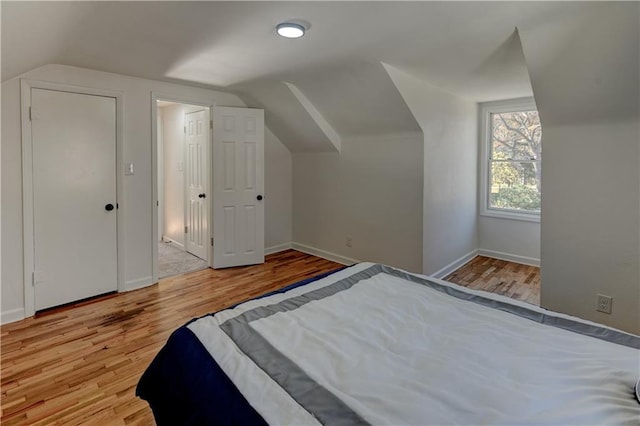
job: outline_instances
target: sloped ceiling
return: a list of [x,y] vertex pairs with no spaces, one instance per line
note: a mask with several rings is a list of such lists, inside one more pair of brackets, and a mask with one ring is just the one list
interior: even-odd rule
[[329,138],[318,124],[302,106],[298,100],[284,82],[272,81],[266,83],[260,82],[251,83],[244,85],[242,90],[236,92],[248,106],[265,109],[265,120],[270,130],[282,140],[292,152],[311,152],[338,151]]
[[[591,123],[605,120],[612,121],[637,120],[640,113],[638,98],[640,93],[640,7],[638,2],[617,2],[609,5],[605,10],[591,11],[591,13],[576,14],[560,22],[554,21],[535,27],[523,23],[519,28],[524,49],[527,56],[532,83],[536,91],[536,101],[544,124],[560,124]],[[571,27],[575,37],[567,38],[564,43],[556,43],[558,33],[566,33],[566,27]]]
[[[284,75],[285,81],[294,84],[313,104],[318,111],[331,125],[342,138],[376,134],[418,132],[420,129],[407,106],[380,62],[341,65],[319,71],[312,70],[302,73],[289,72]],[[239,94],[248,105],[257,105],[279,109],[285,103],[294,109],[297,101],[275,90],[283,84],[279,79],[264,78],[230,86],[229,89]],[[257,97],[257,104],[252,97]]]
[[[514,28],[524,21],[529,28],[554,21],[560,29],[553,42],[572,37],[572,26],[562,27],[561,20],[605,6],[597,3],[509,2],[95,2],[2,2],[2,81],[44,64],[58,63],[153,79],[186,83],[236,92],[250,105],[265,108],[268,127],[293,151],[335,150],[336,146],[314,117],[283,82],[295,85],[340,137],[419,131],[419,127],[382,66],[381,61],[471,101],[485,101],[533,95],[520,43],[514,39]],[[278,23],[287,20],[305,21],[309,32],[300,40],[289,40],[276,37],[274,30]]]

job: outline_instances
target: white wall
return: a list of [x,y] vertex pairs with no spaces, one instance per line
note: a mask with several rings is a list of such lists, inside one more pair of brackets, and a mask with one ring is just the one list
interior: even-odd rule
[[[294,153],[293,161],[293,241],[304,249],[312,248],[321,255],[384,263],[417,272],[422,271],[422,187],[423,183],[422,164],[422,135],[418,133],[342,139],[342,153]],[[345,239],[349,235],[352,239],[352,247],[345,247]]]
[[[60,65],[46,65],[2,83],[2,152],[1,156],[2,190],[2,260],[2,313],[11,313],[16,318],[24,307],[23,291],[22,198],[20,95],[20,78],[26,78],[96,88],[121,91],[124,95],[124,162],[134,162],[136,175],[124,177],[124,188],[123,201],[120,205],[125,217],[125,257],[124,272],[125,282],[140,285],[151,281],[152,234],[152,200],[154,196],[151,190],[151,92],[156,91],[168,96],[187,97],[214,104],[230,106],[245,106],[237,96],[231,94],[199,88],[131,77]],[[291,155],[281,147],[281,143],[274,137],[267,140],[276,147],[265,172],[267,182],[273,175],[282,180],[281,161],[286,169]],[[270,216],[288,216],[289,204],[277,205],[278,196],[274,199]],[[275,235],[270,231],[266,231],[271,239],[266,241],[267,246],[288,242],[288,234]],[[265,229],[270,230],[272,225],[267,221]],[[279,223],[277,229],[288,228]]]
[[264,196],[265,210],[265,221],[268,225],[265,229],[265,251],[271,252],[289,247],[292,241],[293,190],[292,185],[292,155],[287,148],[269,129],[265,128],[265,192]]
[[478,225],[478,240],[479,254],[492,257],[536,266],[540,266],[540,222],[534,222],[483,216],[479,216]]
[[423,273],[441,276],[455,269],[474,255],[477,248],[477,146],[477,108],[476,104],[444,91],[390,66],[384,65],[423,131],[424,137],[423,247]]
[[[541,303],[543,307],[604,323],[640,335],[640,81],[640,35],[639,24],[640,4],[635,3],[606,3],[589,15],[575,15],[572,24],[580,28],[580,37],[562,37],[563,28],[554,22],[542,28],[520,28],[520,35],[543,128],[544,140],[542,182],[544,190],[542,208],[541,237],[542,284]],[[613,296],[612,315],[595,312],[597,293]]]
[[[542,280],[541,303],[543,307],[589,319],[640,334],[640,207],[640,164],[639,153],[640,129],[638,120],[619,123],[602,123],[556,126],[548,126],[545,130],[550,146],[543,155],[543,183],[545,188],[542,227]],[[609,315],[594,311],[598,293],[613,297],[613,313]]]

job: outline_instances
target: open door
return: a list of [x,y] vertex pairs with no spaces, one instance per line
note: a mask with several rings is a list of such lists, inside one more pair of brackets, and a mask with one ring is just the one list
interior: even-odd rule
[[186,199],[185,245],[186,251],[208,261],[209,237],[208,219],[209,215],[208,189],[209,173],[208,161],[209,131],[209,113],[207,109],[185,114],[186,170],[185,180],[187,201]]
[[213,107],[213,268],[220,268],[264,263],[264,110],[257,109],[222,107]]

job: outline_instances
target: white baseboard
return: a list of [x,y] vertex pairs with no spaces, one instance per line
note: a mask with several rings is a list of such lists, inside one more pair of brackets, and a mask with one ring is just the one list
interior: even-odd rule
[[[25,312],[24,308],[18,308],[6,311],[2,311],[0,315],[0,324],[6,324],[24,319],[25,318]],[[144,278],[125,282],[125,287],[124,291],[130,291],[146,287],[154,283],[151,277],[146,277]]]
[[7,311],[3,311],[0,316],[0,323],[5,324],[21,320],[25,318],[25,313],[24,308],[17,308]]
[[126,281],[124,284],[124,291],[130,291],[146,287],[150,285],[154,284],[154,282],[151,276],[150,276],[130,281]]
[[450,263],[444,267],[429,276],[436,278],[441,279],[458,269],[470,261],[478,255],[478,251],[479,250],[475,249],[466,254]]
[[290,242],[273,246],[265,248],[265,255],[268,255],[273,254],[287,250],[292,248],[292,243]]
[[478,255],[497,259],[504,260],[527,265],[535,266],[540,267],[540,259],[517,255],[506,253],[490,250],[482,249],[478,249]]
[[163,236],[162,238],[163,242],[168,243],[170,243],[178,247],[182,250],[184,251],[185,249],[184,244],[181,243],[170,238],[171,237]]
[[294,242],[292,245],[293,249],[304,253],[313,255],[345,265],[350,266],[361,261],[354,259],[319,249]]

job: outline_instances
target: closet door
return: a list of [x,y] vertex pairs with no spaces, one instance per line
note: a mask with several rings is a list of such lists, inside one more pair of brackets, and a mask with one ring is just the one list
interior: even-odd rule
[[33,158],[34,254],[34,279],[35,309],[39,310],[117,290],[116,151],[116,102],[114,98],[33,88],[31,92],[31,118]]

